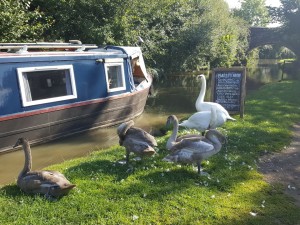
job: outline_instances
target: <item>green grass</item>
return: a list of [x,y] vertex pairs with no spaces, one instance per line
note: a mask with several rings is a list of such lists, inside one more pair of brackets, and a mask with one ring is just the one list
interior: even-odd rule
[[[122,147],[114,146],[109,149],[94,152],[87,157],[71,160],[49,168],[63,172],[77,187],[68,195],[54,202],[50,202],[40,196],[30,196],[23,194],[15,184],[5,186],[0,189],[0,224],[94,224],[220,224],[224,225],[241,224],[271,224],[297,224],[300,220],[299,210],[290,198],[283,193],[283,187],[279,185],[270,185],[263,181],[262,175],[257,171],[257,161],[260,155],[267,151],[279,151],[289,144],[291,137],[290,129],[292,124],[300,121],[300,81],[286,81],[267,85],[247,97],[245,107],[246,109],[244,119],[236,118],[237,122],[227,122],[221,131],[228,135],[228,143],[219,153],[203,163],[204,170],[209,173],[211,177],[199,176],[192,166],[179,166],[161,161],[162,157],[167,154],[165,144],[170,132],[165,136],[158,139],[160,150],[156,156],[139,162],[131,161],[131,166],[122,165],[116,162],[124,158],[125,151]],[[250,215],[252,211],[256,216]]]

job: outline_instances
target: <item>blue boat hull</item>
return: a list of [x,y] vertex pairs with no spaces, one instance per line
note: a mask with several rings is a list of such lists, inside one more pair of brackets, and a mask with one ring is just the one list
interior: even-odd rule
[[12,145],[19,137],[25,137],[29,139],[32,144],[45,142],[70,135],[96,128],[112,126],[134,118],[138,116],[143,112],[149,92],[149,87],[143,90],[131,93],[127,93],[118,96],[72,104],[64,106],[54,107],[46,109],[38,110],[0,118],[0,153],[1,153],[13,150]]

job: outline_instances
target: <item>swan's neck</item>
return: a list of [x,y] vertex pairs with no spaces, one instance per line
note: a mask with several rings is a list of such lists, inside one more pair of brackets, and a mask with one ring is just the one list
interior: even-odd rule
[[120,125],[117,129],[117,133],[122,140],[123,140],[125,136],[127,131],[134,125],[133,121],[129,121],[129,122],[124,123]]
[[212,130],[213,127],[213,129],[217,127],[217,113],[215,108],[213,106],[211,109],[211,114],[210,121],[209,125]]
[[174,145],[175,144],[178,133],[178,121],[175,120],[173,123],[173,130],[171,135],[167,142],[167,148],[168,150],[172,148]]
[[201,77],[201,87],[199,95],[196,101],[196,105],[197,103],[201,103],[204,102],[204,98],[206,90],[206,81],[205,77]]
[[214,148],[214,153],[217,153],[221,150],[222,146],[222,145],[218,138],[214,135],[212,135],[208,134],[206,138],[213,144]]
[[27,173],[31,171],[32,165],[32,159],[30,146],[28,142],[24,142],[26,143],[23,143],[23,148],[25,156],[25,161],[24,166],[21,172],[20,171],[19,177],[20,177]]

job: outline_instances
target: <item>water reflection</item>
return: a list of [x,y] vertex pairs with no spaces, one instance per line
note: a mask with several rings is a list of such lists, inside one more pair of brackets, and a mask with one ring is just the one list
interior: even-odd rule
[[257,86],[273,82],[275,82],[287,79],[297,79],[297,74],[295,74],[293,70],[293,66],[291,66],[291,62],[288,62],[288,61],[283,64],[278,64],[278,60],[274,59],[260,59],[257,67],[249,68],[247,68],[247,90],[251,90],[257,88]]
[[[189,115],[195,112],[195,102],[199,94],[201,82],[194,76],[180,75],[182,76],[173,76],[168,79],[158,81],[155,85],[155,96],[148,99],[145,111],[141,116],[135,119],[135,124],[140,127],[150,132],[157,130],[165,125],[166,119],[169,115],[174,114],[180,119]],[[118,144],[118,137],[116,133],[116,127],[110,127],[112,128],[100,129],[75,135],[44,144],[32,147],[33,167],[34,170],[43,168],[50,165],[62,162],[66,160],[83,156],[89,154],[90,152]],[[23,168],[24,158],[23,151],[16,151],[9,153],[0,155],[0,185],[11,183],[16,180],[19,172]],[[247,75],[247,89],[253,89],[262,83],[266,83],[279,80],[281,74],[277,67],[277,72],[273,72],[272,67],[263,67],[259,70],[248,70]],[[205,99],[209,101],[210,97],[210,79],[207,82],[207,89]],[[273,71],[276,71],[275,66]]]

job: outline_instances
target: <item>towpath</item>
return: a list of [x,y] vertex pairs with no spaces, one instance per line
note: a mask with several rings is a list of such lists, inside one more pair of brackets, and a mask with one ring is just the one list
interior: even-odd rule
[[267,154],[260,158],[259,169],[264,175],[265,180],[269,183],[273,184],[278,183],[282,184],[284,188],[284,192],[295,199],[295,204],[300,207],[300,123],[293,126],[293,139],[290,145],[282,151],[278,153]]

